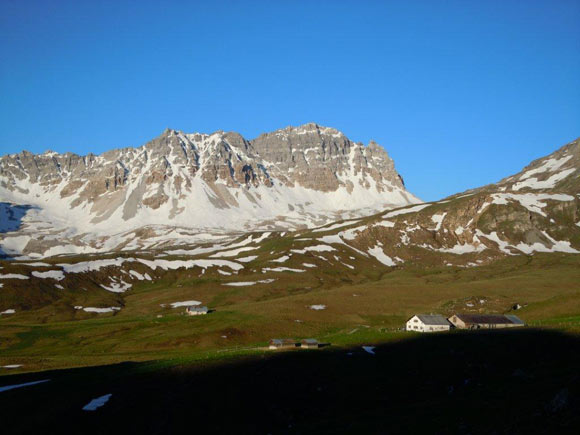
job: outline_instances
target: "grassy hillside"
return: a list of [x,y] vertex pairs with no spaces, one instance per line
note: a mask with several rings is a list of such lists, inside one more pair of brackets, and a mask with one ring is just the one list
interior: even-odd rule
[[[516,302],[525,306],[516,313],[529,325],[554,327],[572,331],[580,331],[580,256],[561,254],[537,254],[533,256],[508,257],[489,265],[475,268],[370,268],[365,274],[333,275],[332,268],[316,269],[303,273],[282,272],[259,274],[259,279],[276,278],[274,283],[232,288],[223,284],[228,281],[258,280],[255,275],[229,277],[223,282],[212,276],[198,277],[186,270],[170,271],[154,282],[142,281],[122,297],[123,309],[119,312],[103,314],[83,313],[73,321],[44,321],[49,310],[58,318],[60,310],[72,310],[67,304],[53,304],[41,309],[42,317],[35,311],[0,317],[0,365],[22,364],[21,371],[34,371],[68,367],[108,364],[124,361],[136,361],[178,358],[213,358],[218,353],[245,352],[264,345],[270,338],[283,337],[304,338],[313,337],[339,345],[389,342],[410,336],[400,330],[407,318],[418,312],[436,312],[449,315],[455,312],[508,312]],[[183,315],[184,308],[169,308],[168,303],[188,300],[201,301],[215,311],[206,316],[190,317]],[[310,305],[326,305],[325,310],[311,310]],[[15,372],[1,369],[2,375]],[[290,259],[286,266],[293,267]]]

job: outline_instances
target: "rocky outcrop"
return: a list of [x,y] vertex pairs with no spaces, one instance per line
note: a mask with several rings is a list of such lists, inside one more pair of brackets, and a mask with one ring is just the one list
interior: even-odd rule
[[366,224],[346,238],[357,248],[363,251],[380,248],[384,255],[400,259],[399,264],[409,261],[425,264],[473,266],[491,261],[501,256],[529,254],[540,252],[580,253],[580,140],[574,140],[550,155],[536,160],[519,172],[496,183],[458,194],[440,201],[388,212],[367,219]]

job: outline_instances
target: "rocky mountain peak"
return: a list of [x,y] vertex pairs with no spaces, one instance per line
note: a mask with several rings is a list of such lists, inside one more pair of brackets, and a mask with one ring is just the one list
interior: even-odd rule
[[[45,240],[53,240],[55,231],[71,245],[62,252],[75,251],[88,243],[94,249],[100,249],[96,237],[121,231],[132,231],[144,225],[167,225],[195,228],[238,230],[261,228],[300,228],[322,224],[338,217],[352,217],[371,211],[419,202],[417,198],[406,191],[392,161],[381,147],[374,143],[366,147],[351,141],[336,129],[309,123],[296,127],[288,127],[248,140],[238,133],[218,131],[211,134],[189,133],[167,128],[157,137],[140,147],[115,149],[96,155],[81,156],[71,153],[60,154],[56,153],[7,155],[0,158],[0,200],[12,204],[34,206],[35,223],[24,223],[21,230],[43,240],[37,226],[43,221],[53,234]],[[52,244],[37,241],[33,244],[21,251],[49,249]]]

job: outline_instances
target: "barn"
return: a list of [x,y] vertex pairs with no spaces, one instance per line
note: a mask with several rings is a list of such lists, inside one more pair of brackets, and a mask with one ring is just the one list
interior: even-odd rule
[[277,349],[290,348],[294,348],[298,346],[298,344],[296,340],[290,339],[271,339],[269,342],[269,349]]
[[309,338],[311,339],[305,339],[301,340],[300,347],[306,349],[316,349],[320,347],[320,343],[315,339]]
[[204,315],[208,313],[208,308],[205,306],[188,306],[186,309],[186,314],[189,315]]
[[416,314],[406,322],[406,331],[425,332],[430,332],[447,331],[451,328],[451,324],[444,316],[437,314]]
[[449,318],[449,320],[453,326],[459,329],[492,329],[503,328],[520,327],[525,326],[524,322],[518,317],[514,315],[492,314],[455,314]]

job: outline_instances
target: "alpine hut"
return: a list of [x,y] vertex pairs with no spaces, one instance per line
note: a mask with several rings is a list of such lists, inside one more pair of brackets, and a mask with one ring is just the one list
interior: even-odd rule
[[305,339],[301,340],[300,345],[301,348],[308,349],[316,349],[320,347],[320,343],[315,339],[309,338],[310,339]]
[[425,332],[430,332],[447,331],[451,328],[451,324],[444,316],[437,314],[416,314],[406,322],[406,331]]
[[205,306],[188,306],[186,309],[186,314],[191,316],[196,315],[204,315],[208,313],[208,308]]
[[297,347],[298,343],[295,340],[291,339],[271,339],[269,342],[269,349],[278,349],[289,348],[293,348]]

